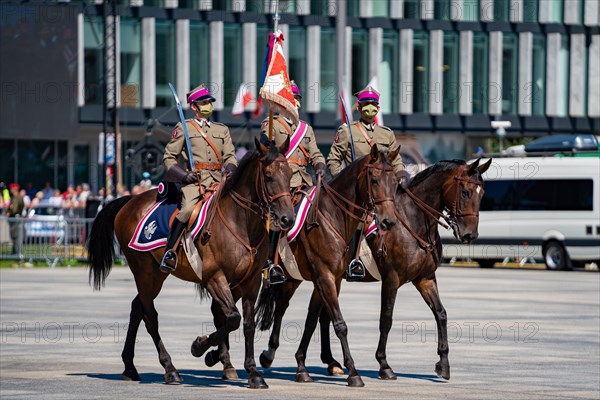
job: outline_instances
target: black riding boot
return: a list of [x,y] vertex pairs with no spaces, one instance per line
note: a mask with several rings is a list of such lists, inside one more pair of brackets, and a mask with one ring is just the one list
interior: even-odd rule
[[160,270],[165,273],[170,273],[176,270],[177,264],[177,250],[175,249],[175,245],[177,241],[183,232],[187,224],[188,223],[182,222],[176,218],[173,221],[173,222],[167,238],[166,250],[160,265]]
[[263,274],[270,284],[276,284],[283,283],[286,279],[285,275],[282,268],[278,265],[274,263],[275,256],[277,251],[280,235],[281,231],[275,231],[271,230],[269,233],[269,252],[267,262],[263,270]]
[[[361,279],[365,277],[365,267],[362,261],[358,258],[354,258],[348,265],[347,274],[347,279]],[[356,257],[358,247],[360,244],[362,234],[362,230],[357,230],[354,235],[352,241],[351,253],[353,257]]]

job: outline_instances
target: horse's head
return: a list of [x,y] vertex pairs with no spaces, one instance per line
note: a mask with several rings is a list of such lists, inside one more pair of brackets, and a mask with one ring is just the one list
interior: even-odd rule
[[368,209],[374,213],[375,217],[375,221],[378,228],[385,231],[391,229],[397,222],[395,210],[394,197],[398,183],[398,181],[394,173],[391,163],[399,154],[400,145],[387,154],[378,150],[376,143],[372,146],[370,154],[363,159],[364,166],[357,181],[359,193],[365,193],[368,197]]
[[463,164],[458,166],[452,175],[448,175],[448,177],[442,186],[443,190],[443,201],[450,218],[450,224],[456,239],[465,244],[469,243],[478,237],[478,228],[480,203],[484,193],[482,174],[488,169],[491,164],[492,159],[479,166],[480,159],[478,159],[470,164]]
[[262,198],[268,205],[270,214],[272,215],[271,224],[284,230],[291,228],[295,220],[295,216],[290,193],[290,183],[292,171],[288,164],[285,153],[289,147],[289,137],[283,145],[279,148],[271,142],[268,146],[261,143],[255,138],[260,170],[257,185],[257,190]]

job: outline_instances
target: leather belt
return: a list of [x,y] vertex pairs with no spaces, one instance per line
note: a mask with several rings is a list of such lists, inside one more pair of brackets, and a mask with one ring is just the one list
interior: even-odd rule
[[222,168],[222,163],[210,162],[206,162],[202,163],[198,162],[194,162],[194,166],[196,170],[221,170]]
[[306,159],[296,158],[288,158],[288,162],[291,163],[293,163],[301,166],[305,166],[308,164]]

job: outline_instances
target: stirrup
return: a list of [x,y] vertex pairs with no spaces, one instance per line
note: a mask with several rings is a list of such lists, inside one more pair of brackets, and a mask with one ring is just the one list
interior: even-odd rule
[[263,268],[262,272],[263,276],[263,280],[271,284],[278,284],[282,283],[286,281],[286,277],[284,272],[281,266],[274,264],[271,260],[267,260],[267,265]]
[[348,266],[346,279],[363,279],[365,276],[365,267],[363,263],[360,259],[353,259]]
[[163,258],[159,267],[160,271],[166,273],[170,273],[174,272],[177,266],[178,261],[177,252],[172,249],[168,249],[164,254]]

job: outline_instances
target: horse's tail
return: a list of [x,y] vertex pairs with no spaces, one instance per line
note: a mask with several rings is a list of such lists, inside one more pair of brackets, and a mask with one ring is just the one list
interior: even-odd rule
[[273,325],[275,313],[275,307],[282,294],[283,290],[282,284],[278,284],[274,285],[271,285],[267,287],[263,286],[260,292],[256,308],[256,321],[258,328],[262,331],[269,330]]
[[117,214],[124,205],[130,200],[132,196],[124,196],[106,204],[98,214],[93,223],[88,240],[88,262],[90,266],[89,275],[89,283],[93,286],[94,290],[99,290],[104,286],[105,280],[111,270],[115,256],[114,239],[114,221]]

